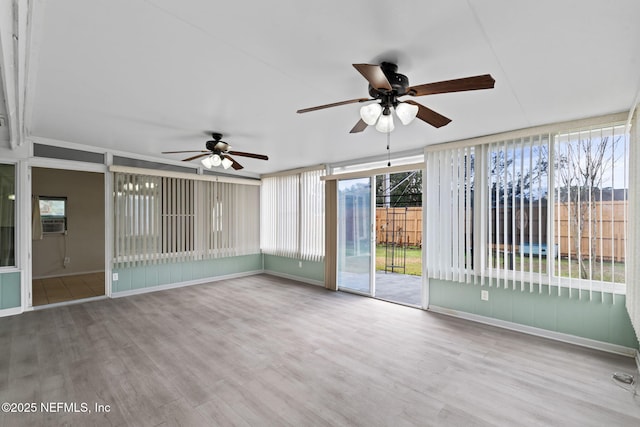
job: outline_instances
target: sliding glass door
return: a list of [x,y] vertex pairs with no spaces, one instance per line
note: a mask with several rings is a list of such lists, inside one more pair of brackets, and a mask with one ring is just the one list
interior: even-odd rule
[[352,291],[369,295],[373,295],[372,284],[372,252],[373,244],[371,182],[371,178],[358,178],[360,179],[339,180],[338,185],[338,241],[337,262],[338,266],[337,279],[339,289]]

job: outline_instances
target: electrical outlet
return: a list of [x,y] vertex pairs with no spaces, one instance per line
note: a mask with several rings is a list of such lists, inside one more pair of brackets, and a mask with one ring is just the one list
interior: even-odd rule
[[299,268],[302,268],[302,261],[299,261]]
[[64,265],[68,265],[70,262],[70,257],[65,257],[64,260]]
[[489,299],[489,294],[487,290],[481,290],[481,300],[486,301],[490,300]]
[[118,273],[113,273],[112,275],[112,279],[113,281],[117,281],[119,280],[118,277]]

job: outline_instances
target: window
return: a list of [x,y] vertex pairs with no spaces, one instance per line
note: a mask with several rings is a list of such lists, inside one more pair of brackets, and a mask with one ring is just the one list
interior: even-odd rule
[[192,251],[194,248],[194,221],[195,217],[194,194],[195,181],[177,178],[161,178],[161,201],[162,253],[177,254]]
[[43,233],[64,233],[67,229],[67,197],[47,197],[39,196],[38,202]]
[[500,274],[507,271],[523,273],[546,273],[546,260],[548,253],[552,252],[551,243],[547,238],[547,226],[549,146],[549,135],[537,135],[528,137],[489,144],[486,159],[488,216],[487,249],[488,254],[485,266],[489,271],[489,278],[494,272],[498,280],[515,277],[511,274]]
[[170,178],[128,173],[115,173],[114,178],[114,262],[121,265],[155,264],[170,260],[179,262],[259,253],[259,189],[257,185],[249,185],[178,178]]
[[426,269],[429,277],[466,282],[472,282],[474,264],[474,247],[478,246],[474,239],[474,231],[482,228],[475,222],[481,215],[474,216],[474,187],[476,180],[476,147],[464,147],[428,152],[426,156],[426,194],[424,204],[426,211],[426,235],[424,240],[427,260]]
[[628,190],[628,136],[622,123],[585,128],[570,132],[553,132],[497,141],[461,148],[434,147],[426,149],[427,215],[427,270],[430,277],[533,290],[535,284],[549,284],[559,287],[591,291],[624,292]]
[[16,190],[15,165],[9,164],[0,164],[0,267],[15,266],[15,210]]
[[288,175],[267,177],[262,179],[261,196],[261,214],[260,243],[262,251],[268,254],[315,261],[320,261],[324,256],[324,186],[320,179],[325,173],[324,168],[305,171]]
[[619,125],[560,134],[555,137],[555,212],[554,235],[557,247],[557,257],[554,274],[559,277],[616,283],[625,283],[625,252],[628,199],[628,139],[625,134],[623,125]]

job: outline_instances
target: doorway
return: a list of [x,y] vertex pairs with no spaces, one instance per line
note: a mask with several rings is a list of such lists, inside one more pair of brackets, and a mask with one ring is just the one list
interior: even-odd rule
[[422,170],[411,171],[361,178],[338,180],[338,218],[337,279],[338,289],[415,307],[422,307]]
[[407,305],[422,306],[422,170],[415,170],[375,176],[376,186],[375,221],[376,230],[375,297],[382,299]]
[[32,195],[32,307],[102,296],[105,296],[105,232],[104,177],[103,173],[36,167],[31,169]]

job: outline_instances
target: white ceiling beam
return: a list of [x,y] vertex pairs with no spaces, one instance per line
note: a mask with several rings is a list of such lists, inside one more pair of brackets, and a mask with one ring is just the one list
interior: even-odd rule
[[24,109],[26,65],[26,56],[28,35],[29,0],[1,0],[0,5],[0,83],[4,92],[7,115],[7,122],[9,129],[9,141],[11,148],[15,149],[24,142]]

